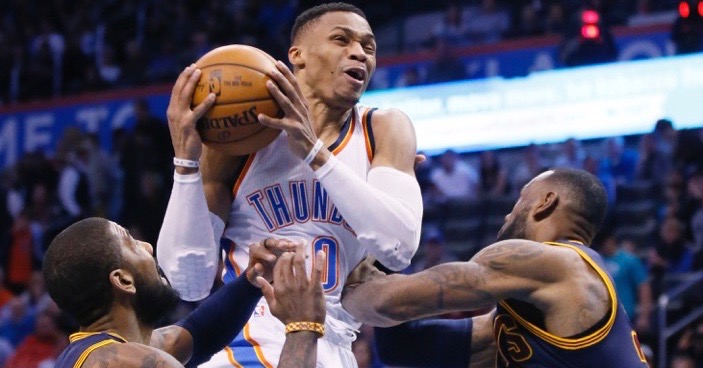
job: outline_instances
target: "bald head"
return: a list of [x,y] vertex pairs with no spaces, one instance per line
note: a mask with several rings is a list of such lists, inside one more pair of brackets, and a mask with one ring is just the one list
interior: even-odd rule
[[593,239],[604,222],[607,211],[607,195],[604,187],[597,177],[583,170],[563,168],[548,170],[534,178],[533,182],[540,182],[548,188],[558,194],[564,209],[574,215],[573,220]]

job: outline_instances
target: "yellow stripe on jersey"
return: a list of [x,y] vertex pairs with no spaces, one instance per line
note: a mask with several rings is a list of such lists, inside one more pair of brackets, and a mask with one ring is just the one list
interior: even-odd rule
[[529,331],[539,338],[562,349],[571,350],[581,349],[596,344],[606,337],[610,331],[614,323],[617,311],[618,304],[615,289],[609,277],[590,256],[574,245],[555,242],[545,242],[546,245],[561,246],[570,248],[578,253],[597,273],[601,278],[607,288],[611,303],[608,320],[601,328],[586,336],[579,338],[566,338],[557,336],[545,331],[522,317],[505,302],[501,301],[500,303],[512,316],[517,321]]
[[74,368],[81,368],[83,364],[90,354],[97,349],[104,346],[112,344],[119,343],[117,341],[110,339],[104,340],[94,344],[85,349],[79,357],[73,367]]
[[118,334],[117,333],[109,332],[78,332],[71,334],[69,337],[69,342],[72,343],[88,337],[91,336],[99,334],[104,333],[113,337],[114,337],[123,342],[127,342],[127,340]]
[[263,365],[267,368],[274,368],[274,366],[266,360],[260,345],[257,341],[252,338],[249,329],[249,323],[247,323],[243,329],[243,333],[244,337],[253,347],[257,357],[261,363]]
[[246,174],[250,168],[253,161],[256,155],[256,152],[249,154],[244,166],[238,176],[234,186],[232,190],[232,198],[236,198],[237,193],[241,184],[245,178]]
[[371,108],[366,108],[362,116],[362,123],[363,131],[365,139],[365,144],[367,155],[369,162],[372,162],[373,158],[373,149],[371,143],[371,139],[369,131],[369,125],[370,123],[368,118],[371,112]]

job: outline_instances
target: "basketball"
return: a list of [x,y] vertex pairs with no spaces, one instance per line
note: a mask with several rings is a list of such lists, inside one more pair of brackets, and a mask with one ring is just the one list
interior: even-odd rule
[[274,140],[281,131],[267,127],[259,123],[257,115],[261,113],[274,117],[281,116],[281,109],[266,87],[266,82],[270,79],[266,73],[276,68],[274,59],[262,50],[246,45],[228,45],[211,50],[195,63],[202,73],[195,89],[192,101],[193,108],[201,103],[210,93],[214,93],[216,97],[214,105],[197,123],[197,129],[204,144],[212,149],[233,155],[246,155],[259,150]]

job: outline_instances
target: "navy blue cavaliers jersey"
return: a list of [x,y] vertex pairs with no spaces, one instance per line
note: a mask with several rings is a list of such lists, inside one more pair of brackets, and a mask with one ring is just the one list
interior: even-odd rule
[[106,333],[90,333],[80,332],[72,334],[69,338],[70,342],[69,346],[65,349],[57,359],[54,368],[80,368],[91,353],[98,348],[111,344],[118,343],[124,343],[127,341],[116,334]]
[[607,288],[610,296],[611,306],[605,317],[590,329],[579,335],[567,338],[556,336],[544,330],[543,316],[535,307],[527,303],[511,299],[499,302],[494,323],[494,332],[498,346],[497,367],[508,368],[518,367],[533,368],[544,368],[615,367],[620,368],[647,367],[646,359],[640,347],[637,336],[625,311],[618,301],[613,283],[610,277],[604,270],[604,262],[596,252],[584,245],[570,242],[566,243],[545,243],[546,245],[567,247],[576,251],[600,276]]

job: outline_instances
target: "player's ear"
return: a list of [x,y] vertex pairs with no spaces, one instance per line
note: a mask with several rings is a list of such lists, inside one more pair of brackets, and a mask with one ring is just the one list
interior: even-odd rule
[[109,278],[111,283],[113,287],[125,293],[130,294],[136,294],[136,287],[134,283],[134,278],[131,272],[125,269],[119,268],[121,269],[116,269],[111,272]]
[[296,68],[303,68],[304,66],[304,61],[302,57],[302,51],[299,46],[294,45],[289,48],[288,53],[288,57],[290,64]]
[[557,193],[552,191],[549,191],[543,196],[537,204],[533,211],[532,215],[535,221],[540,221],[548,217],[553,213],[557,206],[559,202],[559,197]]

